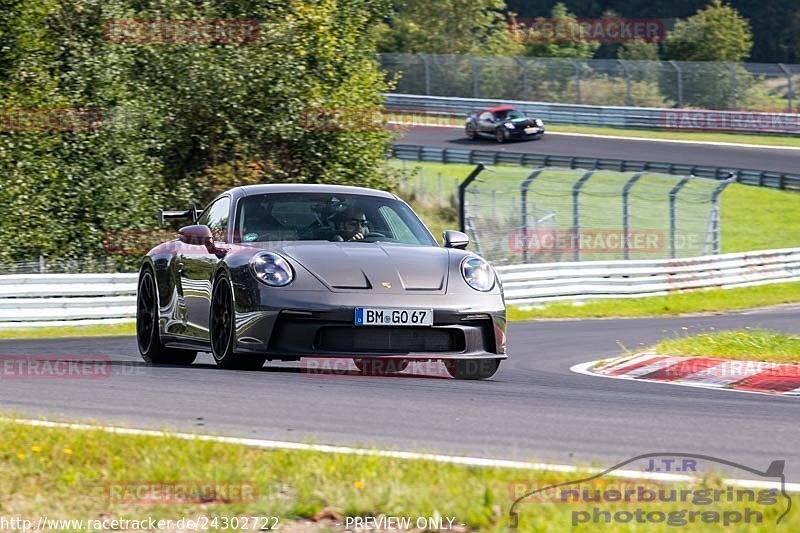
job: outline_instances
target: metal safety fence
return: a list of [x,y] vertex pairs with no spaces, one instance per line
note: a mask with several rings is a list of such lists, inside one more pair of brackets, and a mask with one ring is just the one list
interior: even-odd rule
[[582,105],[764,111],[792,113],[798,109],[797,89],[800,84],[800,64],[659,61],[525,57],[513,57],[386,53],[379,56],[382,67],[390,79],[396,79],[396,93],[434,96],[523,100]]
[[800,281],[800,248],[717,255],[675,260],[598,261],[582,263],[530,264],[495,267],[503,282],[506,305],[531,306],[551,301],[633,298],[660,296],[672,293],[712,288],[726,289],[775,283]]
[[[800,248],[795,248],[666,260],[601,261],[524,264],[494,267],[503,283],[506,305],[528,306],[557,301],[647,297],[708,288],[731,288],[785,282],[800,281]],[[53,275],[31,274],[24,275],[0,276],[0,328],[14,328],[40,325],[101,323],[131,321],[135,316],[136,274],[71,274]]]
[[721,250],[719,196],[732,180],[717,181],[689,176],[674,176],[646,171],[625,172],[552,168],[487,167],[480,163],[459,187],[461,230],[469,235],[476,251],[495,265],[626,259],[658,259],[719,254]]

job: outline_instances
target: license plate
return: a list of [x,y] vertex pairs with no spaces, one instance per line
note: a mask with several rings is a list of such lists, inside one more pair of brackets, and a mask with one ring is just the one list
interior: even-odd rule
[[537,130],[537,128],[533,127],[528,127],[524,129],[524,132],[527,134],[531,134],[536,132]]
[[430,309],[405,309],[383,308],[359,308],[355,308],[355,325],[360,326],[378,325],[393,326],[429,326],[433,325],[433,311]]

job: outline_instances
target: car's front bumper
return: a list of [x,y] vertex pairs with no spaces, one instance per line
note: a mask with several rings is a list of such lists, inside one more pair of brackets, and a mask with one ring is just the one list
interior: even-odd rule
[[527,133],[523,130],[519,129],[511,130],[506,129],[506,138],[510,140],[524,140],[535,139],[539,138],[543,136],[545,132],[545,127],[536,127],[531,133]]
[[480,295],[470,298],[447,295],[411,295],[407,298],[395,299],[385,307],[413,309],[434,309],[433,326],[355,326],[355,307],[381,307],[380,303],[371,303],[361,295],[336,294],[336,303],[321,301],[329,299],[330,295],[305,293],[302,305],[298,301],[273,302],[269,305],[259,305],[257,309],[237,309],[236,352],[266,355],[273,359],[294,360],[304,357],[362,357],[366,358],[389,357],[414,360],[449,359],[506,359],[505,344],[506,326],[505,309],[500,295]]

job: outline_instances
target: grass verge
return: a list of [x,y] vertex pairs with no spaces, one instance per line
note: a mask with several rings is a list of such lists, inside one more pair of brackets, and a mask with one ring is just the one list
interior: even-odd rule
[[[55,428],[33,427],[0,418],[0,438],[5,444],[0,451],[0,516],[89,519],[116,518],[131,520],[222,517],[278,516],[281,529],[290,531],[339,530],[345,516],[452,517],[457,530],[507,531],[510,506],[514,498],[536,488],[585,477],[577,474],[461,466],[427,461],[289,450],[262,450],[232,444],[186,440],[172,437],[139,436]],[[748,530],[773,531],[776,518],[786,509],[786,500],[777,496],[770,502],[694,504],[654,502],[553,503],[554,493],[548,493],[543,499],[521,504],[519,531],[566,531],[576,522],[576,514],[599,508],[603,511],[657,511],[685,521],[689,510],[698,511],[691,528],[698,531],[717,531],[720,523],[706,523],[699,513],[744,512],[745,506],[762,514],[762,524],[753,524]],[[620,480],[606,476],[578,490],[620,490]],[[639,531],[648,524],[635,521],[602,526],[607,531]],[[721,488],[719,477],[709,473],[695,489]],[[660,523],[649,525],[648,530],[673,532],[677,524],[667,525],[662,514]],[[652,482],[636,481],[638,487],[684,489],[686,485],[656,485]],[[792,513],[781,524],[800,528],[800,514]],[[176,495],[183,489],[184,497],[164,499],[167,490]],[[218,490],[184,490],[212,485]],[[199,495],[205,496],[201,504],[194,499]],[[636,489],[631,480],[625,487]]]
[[793,282],[751,287],[728,289],[714,289],[644,298],[589,301],[579,306],[568,302],[556,302],[537,308],[528,309],[508,308],[508,320],[528,320],[546,318],[583,318],[672,316],[695,313],[718,312],[800,302],[800,282]]
[[710,333],[705,333],[688,336],[677,336],[673,338],[663,340],[655,346],[655,350],[662,354],[680,356],[692,356],[719,357],[729,359],[761,361],[785,363],[800,363],[800,336],[792,335],[757,329],[745,329]]
[[128,323],[101,325],[40,327],[13,329],[0,329],[0,340],[5,339],[57,338],[68,337],[93,337],[123,335],[135,335],[135,322]]

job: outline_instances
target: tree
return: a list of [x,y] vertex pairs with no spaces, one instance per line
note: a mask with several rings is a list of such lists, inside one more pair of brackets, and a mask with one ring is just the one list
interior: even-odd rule
[[737,10],[719,0],[712,0],[711,4],[685,20],[678,21],[673,31],[667,35],[665,43],[665,54],[670,59],[686,61],[741,61],[749,57],[753,42],[753,35],[748,21],[739,14]]
[[[598,42],[586,40],[574,14],[570,12],[563,3],[557,3],[552,10],[550,20],[539,18],[535,19],[536,23],[533,28],[523,29],[524,34],[523,39],[526,43],[526,55],[530,56],[584,59],[590,59],[600,46]],[[573,30],[563,38],[554,38],[542,25],[546,21]]]
[[521,52],[521,44],[514,40],[505,11],[505,2],[501,0],[400,0],[395,7],[395,12],[388,22],[378,26],[379,52],[392,52],[440,54],[464,54],[513,56]]
[[[369,29],[385,17],[389,6],[385,0],[289,0],[282,2],[209,0],[201,3],[160,3],[156,13],[137,0],[15,0],[16,6],[0,24],[0,109],[101,109],[102,127],[64,131],[0,131],[0,200],[7,215],[0,218],[0,263],[28,259],[37,254],[62,258],[104,255],[104,238],[113,231],[155,229],[158,207],[182,207],[192,200],[201,204],[230,184],[281,181],[342,183],[391,188],[394,184],[382,167],[391,133],[367,123],[382,108],[382,93],[389,89],[375,59],[375,43]],[[205,41],[189,43],[116,42],[103,34],[107,22],[121,19],[147,21],[259,20],[260,37],[248,42]],[[307,120],[318,113],[343,116],[355,127]],[[120,258],[134,263],[139,257]]]

